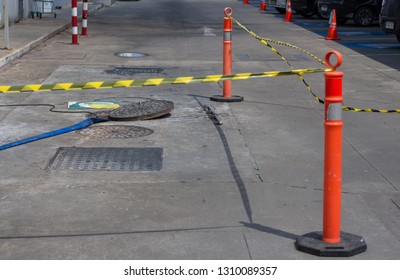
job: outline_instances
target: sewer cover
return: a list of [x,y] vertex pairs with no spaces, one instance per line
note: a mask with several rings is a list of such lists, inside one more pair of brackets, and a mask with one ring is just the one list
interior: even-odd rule
[[142,67],[137,68],[119,67],[115,67],[114,69],[110,70],[106,70],[105,72],[109,74],[113,74],[125,76],[132,76],[136,74],[146,73],[149,74],[157,74],[162,72],[163,70],[162,68],[158,68]]
[[143,53],[129,52],[123,52],[119,53],[116,53],[115,55],[120,57],[133,58],[138,58],[147,56],[148,55]]
[[100,126],[94,126],[75,132],[78,134],[95,138],[119,139],[133,138],[137,138],[150,135],[153,133],[153,130],[143,127],[135,126],[113,125],[104,125]]
[[170,101],[162,100],[150,100],[146,101],[134,103],[127,105],[122,106],[119,108],[114,110],[109,113],[109,119],[116,121],[123,121],[146,120],[156,118],[167,114],[172,111],[174,107],[174,103]]
[[94,148],[80,147],[60,147],[46,169],[55,170],[88,171],[160,171],[162,167],[162,162],[163,148],[120,148],[98,147]]

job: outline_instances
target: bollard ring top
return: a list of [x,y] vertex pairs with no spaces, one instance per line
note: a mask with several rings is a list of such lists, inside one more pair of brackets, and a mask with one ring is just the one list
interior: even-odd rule
[[[329,68],[333,68],[335,69],[341,66],[342,62],[342,56],[340,52],[336,51],[332,50],[334,51],[329,51],[325,56],[325,63]],[[336,57],[337,61],[335,65],[332,65],[330,62],[330,58],[333,53]]]
[[227,6],[224,10],[224,12],[225,16],[230,17],[231,16],[233,11],[232,8],[228,7]]

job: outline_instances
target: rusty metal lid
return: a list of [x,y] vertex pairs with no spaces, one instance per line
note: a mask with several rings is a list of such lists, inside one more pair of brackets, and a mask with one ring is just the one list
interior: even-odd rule
[[174,103],[170,101],[162,100],[147,100],[145,101],[122,106],[119,108],[114,110],[109,113],[109,119],[116,121],[128,121],[143,120],[147,120],[163,116],[171,112],[174,107]]

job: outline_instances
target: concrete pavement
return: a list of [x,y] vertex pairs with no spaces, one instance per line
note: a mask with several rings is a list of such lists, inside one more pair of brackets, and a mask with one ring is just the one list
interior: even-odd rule
[[[214,103],[209,100],[209,96],[222,93],[220,84],[205,84],[112,90],[9,94],[1,96],[1,104],[53,104],[64,111],[66,102],[76,100],[112,99],[127,103],[148,98],[171,100],[176,107],[169,117],[148,121],[99,124],[95,126],[129,125],[146,127],[154,131],[152,135],[115,139],[108,136],[75,132],[0,151],[0,259],[320,259],[296,250],[293,244],[297,236],[322,229],[323,143],[323,107],[317,104],[297,76],[233,82],[233,94],[244,96],[245,102],[232,104]],[[260,35],[296,45],[320,57],[333,48],[343,52],[345,104],[356,107],[400,108],[398,94],[400,75],[389,67],[366,56],[361,56],[337,42],[326,41],[296,24],[282,22],[282,16],[272,11],[263,13],[238,1],[161,1],[154,3],[147,1],[122,1],[94,13],[89,22],[89,37],[81,38],[79,47],[70,45],[70,35],[66,30],[1,69],[0,84],[45,83],[115,79],[127,78],[109,72],[117,67],[136,68],[162,68],[161,72],[153,74],[135,74],[133,78],[192,76],[219,74],[221,69],[222,12],[224,7],[231,6],[234,12],[233,16]],[[344,112],[342,231],[364,236],[369,250],[350,259],[400,259],[400,197],[398,115]],[[149,172],[56,170],[47,168],[59,147],[108,147],[163,148],[163,166],[161,171]],[[82,120],[86,114],[56,114],[39,107],[0,107],[0,117],[2,128],[1,144],[67,126]],[[287,65],[265,47],[235,26],[234,31],[234,72],[256,72],[288,69]],[[298,68],[315,68],[320,66],[307,56],[292,49],[278,49]],[[315,92],[323,96],[324,85],[322,74],[304,76]],[[215,126],[200,106],[209,105],[223,121],[223,126]],[[148,56],[137,59],[116,57],[114,53],[127,51],[143,53]],[[29,32],[41,38],[61,27],[55,26],[42,33]],[[67,14],[65,20],[45,18],[62,26],[68,24]],[[30,38],[18,48],[23,48],[36,39]]]

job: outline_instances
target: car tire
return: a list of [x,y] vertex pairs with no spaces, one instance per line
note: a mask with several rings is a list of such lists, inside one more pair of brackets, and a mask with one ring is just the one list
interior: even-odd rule
[[286,8],[282,8],[276,7],[275,9],[281,14],[285,14],[286,12]]
[[372,25],[374,18],[374,13],[372,9],[368,7],[360,7],[356,12],[354,16],[354,21],[356,25],[365,27],[368,26]]
[[315,4],[317,4],[316,11],[317,16],[321,19],[329,19],[330,15],[330,11],[324,12],[320,10],[318,3]]

